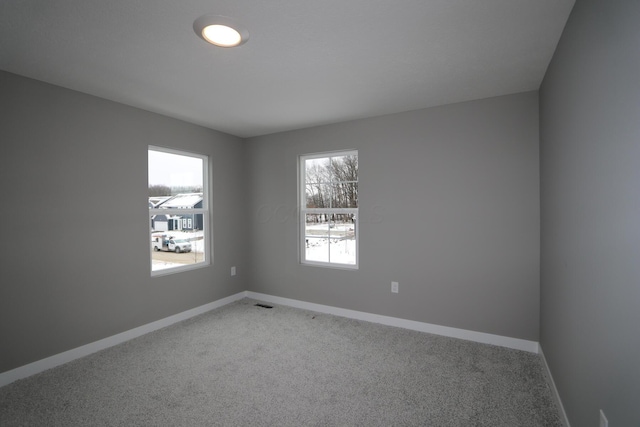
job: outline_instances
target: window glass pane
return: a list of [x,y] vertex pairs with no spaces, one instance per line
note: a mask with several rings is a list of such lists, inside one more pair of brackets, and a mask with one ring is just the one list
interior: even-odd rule
[[184,155],[152,150],[148,150],[148,179],[150,203],[154,203],[154,207],[159,207],[158,202],[164,201],[168,197],[180,194],[193,193],[202,193],[203,189],[203,159]]
[[337,183],[332,186],[332,193],[331,208],[358,208],[358,183],[342,183]]
[[314,237],[321,237],[328,238],[330,227],[329,229],[331,217],[327,214],[323,214],[307,213],[305,216],[305,236]]
[[304,259],[308,261],[329,262],[329,216],[322,214],[305,214],[305,220]]
[[321,238],[307,237],[305,240],[305,260],[308,261],[325,262],[329,262],[329,250],[328,238]]
[[204,234],[205,221],[206,217],[202,214],[189,214],[184,216],[178,215],[156,215],[151,218],[151,226],[152,230],[151,237],[152,265],[152,271],[156,271],[176,267],[204,262],[206,249]]
[[356,223],[358,204],[358,157],[356,151],[346,151],[337,153],[329,153],[324,157],[302,157],[300,183],[302,191],[301,198],[301,217],[304,227],[302,239],[302,262],[309,261],[328,265],[339,264],[357,267],[357,246]]
[[354,234],[348,235],[342,236],[333,236],[330,240],[330,262],[335,263],[354,265],[356,264],[356,242]]
[[330,183],[330,163],[329,158],[319,158],[317,159],[307,159],[305,162],[305,181],[307,184]]
[[207,173],[206,156],[192,155],[158,147],[148,147],[148,195],[149,199],[151,272],[198,264],[209,263],[209,257],[206,252],[209,245],[204,231],[208,228],[208,205],[205,192],[206,174]]
[[329,241],[330,247],[330,262],[334,263],[349,264],[356,265],[355,214],[335,214],[331,216],[330,229],[330,237]]
[[357,182],[358,178],[358,164],[357,155],[350,155],[346,156],[341,156],[331,157],[330,168],[330,178],[332,182]]
[[306,208],[327,208],[331,207],[332,191],[332,187],[327,184],[314,184],[306,184]]

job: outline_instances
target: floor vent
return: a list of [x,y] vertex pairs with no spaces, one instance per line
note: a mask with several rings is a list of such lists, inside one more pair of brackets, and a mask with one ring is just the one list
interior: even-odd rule
[[255,306],[269,309],[273,308],[274,307],[269,305],[263,304],[258,303],[256,304],[255,305]]

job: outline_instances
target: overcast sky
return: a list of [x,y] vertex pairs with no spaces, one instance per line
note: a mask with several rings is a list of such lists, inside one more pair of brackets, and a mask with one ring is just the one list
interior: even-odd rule
[[170,187],[197,186],[202,187],[203,159],[169,153],[149,150],[148,181],[149,186],[154,185],[166,185]]

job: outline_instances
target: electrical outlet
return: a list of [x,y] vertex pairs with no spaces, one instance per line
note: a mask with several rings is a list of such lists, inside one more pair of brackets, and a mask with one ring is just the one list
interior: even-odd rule
[[235,276],[236,274],[236,268],[237,267],[233,266],[231,268],[231,276]]
[[600,412],[600,427],[608,427],[609,425],[608,421],[603,411],[601,409]]
[[391,283],[391,292],[394,293],[398,293],[399,289],[399,283],[394,281],[392,282]]

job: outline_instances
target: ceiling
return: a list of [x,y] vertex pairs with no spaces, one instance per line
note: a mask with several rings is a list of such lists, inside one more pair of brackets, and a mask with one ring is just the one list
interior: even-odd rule
[[[0,69],[180,119],[242,137],[253,136],[476,99],[538,89],[575,0],[145,0],[1,0],[0,5]],[[250,32],[249,42],[230,50],[209,45],[194,34],[193,20],[205,14],[218,14],[234,18]]]

